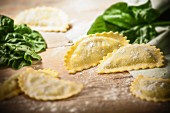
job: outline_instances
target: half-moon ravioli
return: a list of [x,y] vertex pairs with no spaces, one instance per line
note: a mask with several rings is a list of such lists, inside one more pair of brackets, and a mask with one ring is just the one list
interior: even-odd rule
[[133,94],[137,97],[144,100],[157,102],[161,102],[170,101],[170,79],[156,78],[146,77],[145,75],[145,77],[141,75],[140,75],[131,83],[130,90],[132,93]]
[[25,24],[29,25],[32,29],[44,31],[59,31],[66,32],[69,27],[70,27],[69,24],[68,16],[62,11],[56,8],[50,7],[40,6],[42,7],[38,7],[30,9],[23,11],[16,16],[15,20],[15,24]]
[[72,96],[77,94],[82,90],[83,86],[82,84],[69,81],[59,79],[54,76],[50,76],[48,75],[46,76],[47,73],[42,73],[42,71],[38,71],[31,69],[33,70],[27,71],[27,72],[22,74],[18,79],[19,79],[19,85],[21,89],[24,93],[30,97],[35,99],[38,100],[55,100],[64,99]]
[[[8,99],[18,95],[21,93],[22,93],[22,92],[18,84],[18,77],[23,74],[27,74],[31,72],[32,71],[36,71],[31,68],[27,68],[26,71],[22,72],[24,73],[19,73],[11,76],[1,84],[0,85],[0,100]],[[58,78],[58,74],[59,76],[58,72],[51,69],[39,69],[38,72],[42,74],[41,75],[52,77]]]
[[73,45],[67,52],[64,59],[65,64],[64,64],[69,72],[70,73],[74,73],[78,71],[80,71],[84,69],[87,69],[93,66],[96,66],[103,57],[104,56],[111,52],[115,49],[117,49],[128,44],[129,42],[130,41],[126,40],[126,37],[124,37],[118,33],[108,32],[104,32],[102,33],[98,33],[90,35],[85,36],[80,40]]
[[18,76],[20,75],[16,74],[11,76],[5,81],[3,82],[5,83],[0,84],[0,100],[8,99],[15,96],[20,95],[18,94],[22,92],[21,91],[18,84]]
[[122,47],[116,51],[114,51],[111,53],[109,53],[106,57],[105,56],[101,62],[100,60],[100,64],[99,64],[97,69],[98,73],[108,73],[121,72],[125,71],[141,69],[150,68],[159,67],[163,66],[163,63],[164,59],[162,53],[162,51],[161,53],[159,48],[158,50],[155,46],[151,46],[147,44],[136,44],[132,45],[129,45]]

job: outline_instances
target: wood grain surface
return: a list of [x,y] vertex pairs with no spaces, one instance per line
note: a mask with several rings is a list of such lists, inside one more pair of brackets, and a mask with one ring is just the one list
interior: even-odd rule
[[[41,32],[47,42],[48,48],[45,52],[39,53],[42,57],[42,61],[35,65],[29,66],[35,69],[47,68],[51,68],[56,70],[60,73],[60,77],[64,79],[78,82],[83,83],[85,87],[81,93],[73,97],[64,100],[56,101],[37,101],[29,98],[29,97],[22,94],[13,98],[6,100],[0,102],[0,113],[160,113],[168,113],[170,110],[170,102],[160,103],[156,103],[144,101],[134,97],[130,92],[129,89],[130,84],[133,78],[128,72],[112,74],[107,74],[101,75],[96,73],[96,67],[79,72],[73,75],[68,74],[68,72],[63,65],[63,58],[66,52],[73,43],[71,43],[70,39],[77,39],[81,35],[86,34],[87,30],[94,19],[100,14],[109,6],[118,1],[110,0],[14,0],[0,0],[0,14],[4,14],[13,18],[22,10],[38,6],[50,6],[57,7],[65,11],[69,16],[72,24],[72,28],[68,32],[64,33],[48,32]],[[25,67],[19,70],[14,70],[10,68],[4,67],[0,67],[0,82],[2,82],[10,76],[17,73],[24,71]]]

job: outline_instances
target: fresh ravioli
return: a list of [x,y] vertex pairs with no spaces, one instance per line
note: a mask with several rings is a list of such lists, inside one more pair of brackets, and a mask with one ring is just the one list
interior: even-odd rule
[[[8,99],[18,95],[21,93],[23,93],[20,88],[18,84],[18,80],[19,76],[22,76],[23,74],[26,75],[31,72],[33,71],[36,71],[32,69],[33,68],[27,68],[26,71],[16,74],[11,76],[0,85],[0,100]],[[58,72],[51,69],[38,69],[40,70],[36,70],[37,72],[42,75],[45,76],[58,78],[59,76]]]
[[129,41],[124,37],[118,33],[116,31],[115,33],[111,32],[105,32],[101,33],[98,33],[90,35],[85,36],[80,40],[73,45],[67,52],[64,59],[65,64],[64,64],[69,72],[70,73],[74,73],[78,71],[82,71],[83,69],[87,69],[91,67],[96,66],[103,57],[107,55],[107,53],[111,53],[112,51],[121,47],[129,44]]
[[18,84],[18,76],[20,75],[17,74],[15,75],[10,76],[6,81],[4,81],[0,86],[0,100],[8,99],[15,96],[20,95],[18,94],[22,92],[21,91]]
[[149,68],[160,67],[164,65],[163,63],[164,59],[164,58],[162,54],[164,53],[160,52],[160,49],[156,48],[155,46],[151,46],[147,44],[136,44],[132,45],[129,45],[122,47],[119,49],[110,53],[105,57],[103,59],[98,66],[97,70],[99,74],[100,73],[111,73],[127,71],[132,70],[142,69]]
[[36,71],[32,69],[33,70],[27,71],[28,72],[22,74],[22,76],[19,76],[19,85],[21,89],[24,93],[30,97],[35,99],[38,100],[55,100],[64,99],[72,96],[77,94],[82,90],[83,86],[82,84],[77,83],[69,81],[59,79],[54,76],[49,76],[48,73],[42,73],[42,71]]
[[42,7],[38,7],[30,9],[23,11],[16,16],[15,21],[16,24],[25,24],[29,25],[32,29],[44,31],[58,31],[65,32],[69,29],[70,25],[68,17],[63,11],[56,8],[50,7],[40,6]]
[[170,79],[156,78],[146,77],[145,75],[145,77],[141,75],[140,75],[131,83],[130,90],[135,96],[144,100],[157,102],[161,102],[170,101]]

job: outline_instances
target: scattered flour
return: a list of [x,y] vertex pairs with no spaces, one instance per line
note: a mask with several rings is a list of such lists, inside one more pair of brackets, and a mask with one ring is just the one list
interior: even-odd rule
[[105,94],[103,96],[104,100],[116,100],[119,96],[120,91],[119,93],[118,89],[115,88],[111,88],[110,91],[105,92]]
[[70,113],[75,113],[77,110],[77,108],[72,108],[68,111],[70,111]]
[[89,105],[90,102],[89,101],[85,101],[85,104],[86,106]]

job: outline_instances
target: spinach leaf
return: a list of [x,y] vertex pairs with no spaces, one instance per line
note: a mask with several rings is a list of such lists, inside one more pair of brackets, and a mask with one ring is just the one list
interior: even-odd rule
[[26,24],[22,24],[20,25],[15,25],[14,28],[14,32],[19,33],[23,35],[24,34],[29,34],[33,31],[28,27],[27,26]]
[[1,58],[0,59],[0,65],[3,66],[10,66],[15,69],[18,69],[24,66],[27,66],[32,64],[32,60],[41,60],[41,57],[32,49],[28,46],[24,45],[15,44],[9,43],[7,43],[2,46],[0,46],[0,51],[1,49],[0,54]]
[[0,27],[2,31],[2,29],[6,32],[0,32],[0,34],[4,33],[3,34],[5,33],[6,34],[10,32],[13,32],[14,21],[10,18],[7,17],[3,15],[0,15]]
[[[41,60],[41,57],[36,53],[44,51],[47,47],[46,43],[41,34],[38,32],[34,30],[31,30],[28,26],[24,24],[20,25],[13,25],[14,21],[8,17],[4,16],[0,16],[0,38],[0,66],[10,66],[15,69],[18,69],[24,66],[26,66],[30,65],[36,60]],[[7,32],[4,32],[5,31]]]
[[46,43],[45,42],[45,41],[40,33],[34,30],[29,34],[24,34],[23,36],[27,41],[27,42],[31,43],[31,47],[36,51],[34,52],[40,52],[44,51],[47,47]]
[[8,33],[13,32],[13,28],[14,22],[12,19],[5,17],[7,16],[1,15],[0,16],[0,42],[2,39],[3,41],[5,37],[3,36],[6,35]]
[[146,3],[138,6],[128,6],[127,3],[123,2],[118,3],[114,4],[107,9],[106,9],[104,13],[97,18],[92,25],[87,33],[88,34],[93,34],[98,32],[111,31],[117,31],[121,33],[126,36],[129,41],[130,39],[130,43],[147,43],[154,38],[160,34],[160,33],[155,30],[155,27],[160,26],[168,26],[170,25],[170,21],[165,21],[167,22],[161,21],[157,21],[160,15],[159,11],[156,10],[152,8],[152,6],[150,0],[148,0]]

